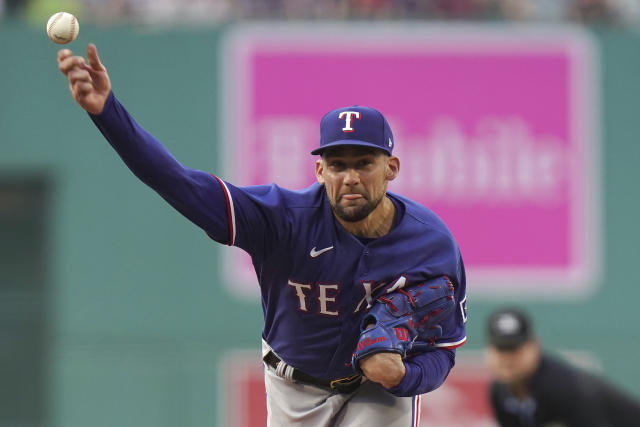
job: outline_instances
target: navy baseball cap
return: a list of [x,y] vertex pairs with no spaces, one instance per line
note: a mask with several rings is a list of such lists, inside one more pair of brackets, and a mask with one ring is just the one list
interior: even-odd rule
[[513,308],[507,308],[495,312],[491,314],[488,320],[488,328],[487,332],[489,344],[500,350],[515,350],[534,337],[533,328],[531,321],[523,311]]
[[325,114],[320,123],[320,146],[310,153],[314,155],[320,154],[326,149],[332,147],[346,145],[365,146],[380,149],[391,155],[394,144],[393,135],[387,121],[380,112],[372,108],[354,105],[349,107],[335,109]]

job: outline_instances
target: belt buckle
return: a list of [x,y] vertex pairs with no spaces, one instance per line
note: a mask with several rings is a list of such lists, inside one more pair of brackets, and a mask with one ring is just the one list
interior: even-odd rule
[[335,391],[346,394],[350,393],[356,389],[360,385],[362,381],[362,375],[356,374],[353,375],[333,380],[330,381],[330,388]]

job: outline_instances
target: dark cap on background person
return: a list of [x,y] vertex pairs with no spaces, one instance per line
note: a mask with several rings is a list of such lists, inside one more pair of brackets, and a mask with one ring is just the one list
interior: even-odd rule
[[327,148],[346,145],[363,146],[382,150],[391,156],[394,145],[393,135],[388,122],[379,111],[368,107],[355,105],[336,109],[325,114],[320,123],[320,146],[312,151],[313,155],[321,154]]
[[527,315],[521,310],[514,308],[507,308],[496,311],[489,316],[487,327],[487,338],[489,345],[501,350],[514,350],[530,340],[534,337],[533,326],[531,321]]

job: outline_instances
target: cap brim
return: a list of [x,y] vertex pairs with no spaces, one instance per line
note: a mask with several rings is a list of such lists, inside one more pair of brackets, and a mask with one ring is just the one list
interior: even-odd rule
[[494,337],[490,340],[490,344],[494,347],[499,350],[503,350],[508,351],[515,350],[519,348],[531,339],[528,337]]
[[358,146],[369,147],[377,149],[385,152],[391,155],[390,150],[385,147],[380,146],[369,142],[357,140],[338,140],[317,148],[310,153],[313,155],[319,155],[325,150],[329,148],[340,146]]

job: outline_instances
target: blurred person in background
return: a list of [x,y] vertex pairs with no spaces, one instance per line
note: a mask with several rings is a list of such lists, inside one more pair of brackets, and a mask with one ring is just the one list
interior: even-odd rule
[[209,25],[244,19],[261,20],[410,20],[470,22],[573,22],[584,25],[605,26],[636,25],[640,20],[640,0],[328,0],[321,2],[310,0],[0,0],[0,16],[15,17],[25,15],[30,22],[39,24],[56,10],[71,10],[86,23],[102,25],[118,25],[123,24],[176,26],[184,24],[193,25]]
[[24,1],[12,1],[15,3],[22,3],[22,9],[21,13],[31,25],[39,27],[45,22],[47,22],[48,18],[54,13],[58,11],[73,11],[73,13],[80,22],[84,22],[84,8],[85,0],[26,0]]
[[5,17],[14,17],[18,16],[22,14],[27,5],[27,0],[0,0],[0,18]]
[[490,387],[490,402],[497,420],[501,426],[513,426],[532,427],[536,426],[599,427],[638,426],[640,422],[640,402],[615,387],[600,377],[576,367],[567,362],[549,354],[542,349],[540,341],[535,335],[532,322],[524,311],[512,307],[493,312],[488,319],[486,357],[492,380]]
[[569,10],[568,14],[570,19],[589,25],[600,25],[604,24],[609,25],[614,24],[620,21],[621,17],[616,3],[611,0],[575,0]]

